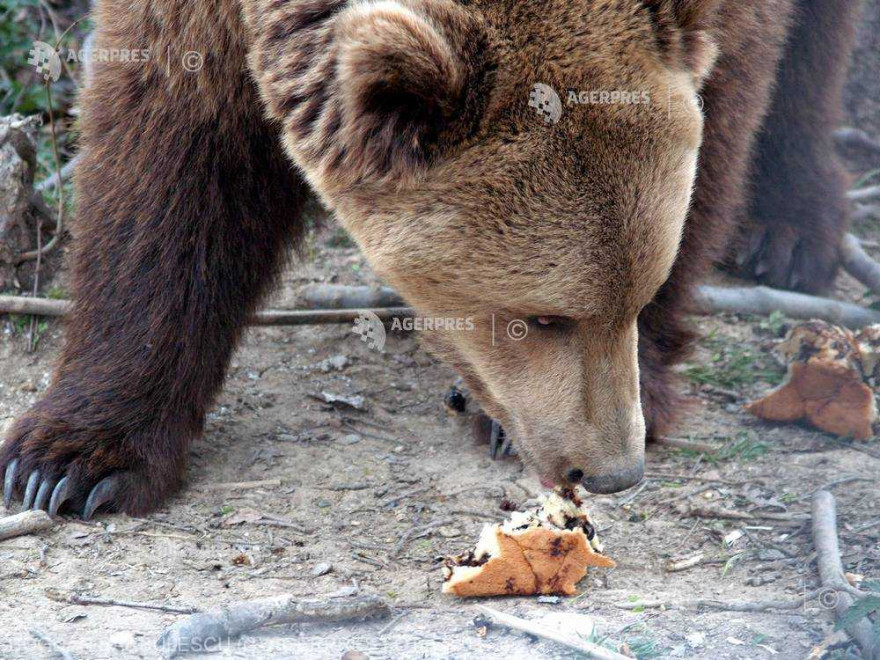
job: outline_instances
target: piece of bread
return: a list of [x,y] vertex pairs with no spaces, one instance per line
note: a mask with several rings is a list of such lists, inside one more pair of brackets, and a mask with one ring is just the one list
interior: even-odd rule
[[555,594],[570,595],[576,593],[575,585],[586,575],[588,566],[615,568],[615,562],[601,553],[601,546],[581,502],[572,491],[561,494],[555,492],[541,497],[539,506],[525,512],[514,512],[506,523],[485,526],[475,549],[456,557],[449,557],[445,563],[443,592],[463,597],[481,596]]
[[873,426],[879,418],[873,391],[869,384],[874,382],[874,371],[878,366],[878,347],[880,343],[880,329],[873,325],[854,336],[849,330],[818,321],[812,321],[794,328],[776,350],[788,363],[788,374],[784,383],[761,399],[746,406],[746,410],[760,418],[770,421],[792,422],[804,419],[819,429],[840,436],[866,440],[874,435]]

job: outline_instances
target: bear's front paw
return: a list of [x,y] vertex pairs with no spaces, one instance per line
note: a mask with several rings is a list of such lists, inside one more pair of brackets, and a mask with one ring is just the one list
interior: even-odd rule
[[[140,514],[153,510],[179,485],[183,469],[183,461],[173,444],[160,444],[157,434],[147,432],[138,437],[105,428],[85,429],[31,410],[15,423],[0,449],[0,472],[3,476],[3,495],[6,509],[14,497],[22,498],[22,510],[43,509],[53,516],[63,509],[80,512],[83,519],[89,520],[99,508],[133,514]],[[151,454],[150,450],[164,445],[173,455]]]
[[839,250],[842,234],[832,238],[807,235],[790,226],[782,225],[771,227],[754,227],[739,244],[736,255],[738,274],[769,286],[811,293],[816,293],[828,288],[835,277],[840,258]]

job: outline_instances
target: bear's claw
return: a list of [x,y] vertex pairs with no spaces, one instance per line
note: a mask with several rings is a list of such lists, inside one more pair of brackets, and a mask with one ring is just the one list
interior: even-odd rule
[[3,497],[4,499],[4,506],[8,511],[11,501],[16,478],[18,459],[13,459],[8,465],[5,473]]
[[22,510],[27,510],[31,508],[36,492],[40,474],[38,470],[33,470],[29,476],[25,490],[22,507]]
[[[24,493],[21,510],[47,510],[50,516],[56,516],[60,508],[71,497],[70,479],[66,476],[56,482],[54,478],[40,479],[40,470],[33,470],[28,478]],[[119,486],[119,476],[113,475],[103,479],[91,489],[82,512],[82,520],[90,520],[97,509],[111,500],[116,496]],[[4,477],[3,498],[5,508],[9,508],[14,492],[18,469],[18,459],[13,459],[7,466]]]
[[69,478],[65,476],[58,482],[53,491],[50,499],[48,512],[50,516],[55,516],[63,503],[67,500],[70,495],[69,486]]
[[500,424],[496,421],[492,419],[491,426],[491,430],[489,446],[489,455],[493,460],[497,460],[507,456],[515,455],[512,444],[512,440],[504,431]]
[[115,497],[119,487],[119,479],[117,475],[112,475],[101,480],[97,485],[93,487],[87,499],[83,510],[82,517],[85,520],[90,520],[96,510],[102,505]]

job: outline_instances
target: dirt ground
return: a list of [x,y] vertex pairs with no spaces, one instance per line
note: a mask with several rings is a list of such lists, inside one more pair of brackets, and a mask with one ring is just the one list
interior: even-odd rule
[[[72,605],[64,599],[69,594],[207,609],[235,600],[286,593],[315,597],[343,591],[380,594],[395,606],[391,619],[371,623],[270,628],[222,646],[204,658],[341,658],[346,651],[358,651],[370,658],[571,658],[562,647],[492,627],[486,635],[474,622],[477,602],[442,596],[438,557],[471,547],[485,522],[502,519],[501,501],[525,502],[540,488],[515,458],[496,462],[471,437],[466,421],[449,416],[442,397],[456,377],[419,348],[415,335],[390,334],[383,353],[370,349],[346,326],[253,329],[235,358],[227,385],[211,415],[204,438],[192,446],[188,487],[159,512],[144,519],[105,514],[89,524],[68,517],[47,533],[0,542],[0,659],[54,657],[28,630],[36,629],[77,658],[155,658],[159,633],[182,615],[120,606]],[[725,601],[793,600],[817,587],[815,558],[807,520],[811,491],[847,477],[876,478],[880,469],[880,444],[852,444],[798,426],[767,426],[742,413],[742,403],[778,383],[782,372],[769,351],[784,329],[784,319],[701,318],[704,335],[697,357],[683,369],[694,403],[676,437],[715,444],[721,449],[716,458],[656,445],[648,450],[648,480],[631,492],[589,499],[608,553],[619,561],[616,570],[594,570],[580,585],[582,595],[550,602],[519,598],[499,598],[485,604],[530,619],[573,612],[616,648],[625,643],[638,658],[803,658],[833,630],[831,612],[819,599],[787,611],[752,613],[680,609],[674,605],[695,598]],[[0,427],[31,405],[45,389],[63,332],[60,323],[48,323],[35,354],[27,354],[22,322],[0,316]],[[844,565],[854,573],[880,578],[880,526],[858,530],[878,517],[880,494],[875,481],[851,481],[836,485]],[[293,307],[299,287],[310,282],[375,283],[359,252],[332,226],[310,240],[311,261],[289,270],[272,307]],[[755,513],[756,520],[746,523],[689,516],[691,508],[715,506]],[[329,407],[312,396],[324,392],[365,398],[364,411]],[[703,553],[703,563],[687,570],[667,572],[667,562]],[[838,296],[858,297],[858,289],[843,278]],[[763,519],[766,514],[789,513],[791,520]],[[641,607],[650,601],[665,601],[669,608]]]

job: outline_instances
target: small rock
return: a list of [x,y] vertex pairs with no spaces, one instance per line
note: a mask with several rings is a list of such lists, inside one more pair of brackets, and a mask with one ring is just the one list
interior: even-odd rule
[[341,660],[368,660],[368,656],[364,653],[360,651],[354,650],[346,650],[341,657]]
[[317,368],[321,370],[324,373],[328,373],[332,370],[341,371],[350,364],[350,360],[344,355],[337,355],[326,359],[318,363]]
[[110,643],[116,648],[122,649],[125,648],[133,647],[136,643],[135,637],[133,633],[126,631],[119,631],[111,635],[109,639]]
[[700,632],[694,632],[686,635],[685,638],[689,646],[696,648],[703,646],[705,642],[706,637],[704,633]]
[[455,538],[461,536],[462,532],[457,528],[449,526],[440,526],[437,531],[439,534],[445,538]]
[[348,434],[340,439],[340,443],[346,445],[353,445],[359,443],[361,439],[361,436],[357,434]]
[[312,570],[312,576],[316,577],[325,575],[331,572],[332,568],[331,563],[323,562],[316,565]]
[[537,600],[538,603],[545,604],[551,604],[555,605],[560,603],[561,601],[560,597],[556,596],[540,596]]

